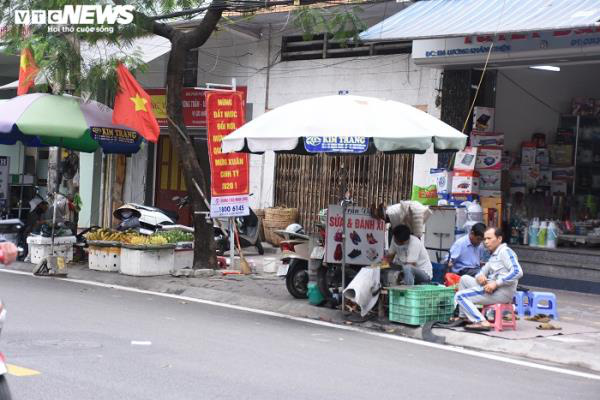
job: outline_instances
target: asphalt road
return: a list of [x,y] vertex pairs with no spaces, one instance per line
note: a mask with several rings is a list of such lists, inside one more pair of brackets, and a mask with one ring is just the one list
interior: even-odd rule
[[8,320],[0,341],[0,348],[10,364],[40,372],[29,376],[8,376],[14,399],[121,399],[261,399],[475,399],[598,399],[600,381],[531,368],[387,339],[370,335],[219,307],[50,279],[0,273],[0,294],[8,310]]

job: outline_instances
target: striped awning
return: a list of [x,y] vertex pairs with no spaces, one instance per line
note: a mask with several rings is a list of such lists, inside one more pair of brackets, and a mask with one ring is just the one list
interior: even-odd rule
[[416,3],[366,30],[360,36],[362,40],[402,40],[477,35],[514,32],[542,31],[594,27],[598,26],[600,19],[600,0],[429,0]]

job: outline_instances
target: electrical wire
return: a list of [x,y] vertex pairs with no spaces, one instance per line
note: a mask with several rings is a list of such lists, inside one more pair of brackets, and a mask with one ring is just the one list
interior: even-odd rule
[[[469,112],[466,116],[462,131],[460,132],[464,133],[473,111],[485,74],[486,73],[489,61],[494,45],[494,41],[492,40],[486,59],[483,70],[482,70],[480,79],[476,89],[476,92],[470,107]],[[504,0],[503,3],[501,13],[499,17],[498,24],[496,29],[493,35],[495,37],[500,28],[506,5],[506,0]]]

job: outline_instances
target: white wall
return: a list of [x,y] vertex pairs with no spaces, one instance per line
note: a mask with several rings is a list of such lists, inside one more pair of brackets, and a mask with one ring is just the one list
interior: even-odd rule
[[600,81],[597,76],[598,72],[598,65],[590,65],[577,66],[562,66],[560,72],[540,71],[527,68],[500,70],[498,76],[496,99],[496,131],[505,133],[505,148],[511,152],[520,151],[521,142],[530,139],[532,134],[536,132],[546,133],[548,143],[552,143],[558,125],[560,114],[569,114],[571,110],[571,101],[573,97],[589,97],[600,98]]
[[[407,55],[394,55],[280,62],[281,34],[272,35],[270,63],[268,55],[268,36],[260,40],[234,33],[221,31],[199,50],[199,83],[207,82],[229,84],[232,78],[236,78],[238,84],[248,86],[248,102],[253,104],[253,119],[270,109],[295,101],[308,98],[336,94],[342,89],[353,95],[371,96],[400,101],[412,105],[425,106],[430,114],[439,117],[440,111],[435,105],[435,89],[439,87],[440,71],[436,69],[417,67]],[[269,153],[264,156],[253,156],[251,164],[251,187],[255,194],[260,190],[260,196],[253,196],[251,206],[260,208],[272,205],[274,184],[274,155]],[[269,69],[268,98],[267,104],[267,69]]]

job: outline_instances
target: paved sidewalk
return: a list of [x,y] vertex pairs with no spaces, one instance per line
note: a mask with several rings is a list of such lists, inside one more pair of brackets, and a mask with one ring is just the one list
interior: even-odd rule
[[[294,299],[287,291],[284,281],[273,274],[261,273],[263,257],[249,255],[250,259],[259,273],[247,276],[234,275],[224,276],[220,274],[206,277],[177,277],[168,276],[146,277],[135,277],[113,273],[88,270],[87,265],[77,264],[69,266],[69,278],[133,287],[146,290],[182,295],[207,300],[282,313],[289,315],[346,324],[340,311],[311,306],[306,300]],[[460,332],[443,329],[435,329],[434,333],[445,337],[447,344],[480,350],[500,353],[600,372],[600,296],[555,290],[558,300],[560,319],[558,325],[563,321],[593,328],[594,333],[575,334],[512,340],[474,333]],[[372,319],[366,322],[353,324],[394,334],[421,339],[421,329],[405,325]],[[32,264],[16,263],[5,269],[10,269],[31,272]],[[277,257],[273,253],[265,257]]]

